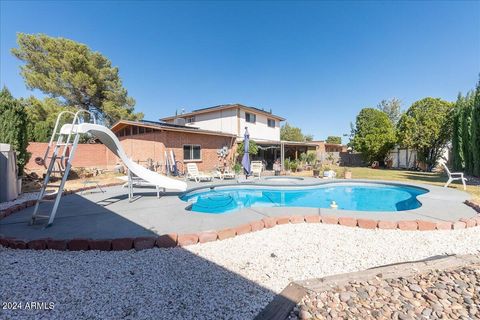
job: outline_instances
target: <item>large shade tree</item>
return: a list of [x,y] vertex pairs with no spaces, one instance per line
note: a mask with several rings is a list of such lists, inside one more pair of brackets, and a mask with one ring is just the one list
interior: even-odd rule
[[[249,140],[249,154],[252,155],[257,155],[259,150],[258,146],[255,141],[251,140]],[[243,141],[239,143],[237,148],[237,152],[240,157],[242,157],[244,154],[245,146],[244,148],[244,143]]]
[[395,141],[395,130],[387,114],[379,110],[372,108],[363,108],[358,115],[353,132],[353,138],[351,142],[352,145],[355,150],[361,153],[365,161],[370,162],[376,161],[383,162],[387,155],[394,145]]
[[386,113],[389,118],[394,126],[396,126],[401,117],[402,113],[401,108],[401,100],[400,100],[396,98],[393,98],[389,100],[383,100],[377,105],[377,109]]
[[27,87],[31,89],[38,89],[53,98],[60,98],[64,105],[87,110],[94,113],[108,125],[120,119],[135,119],[143,117],[143,115],[134,113],[134,99],[128,96],[127,90],[123,87],[117,67],[113,67],[110,61],[100,53],[93,51],[85,45],[65,38],[55,38],[42,34],[27,34],[19,33],[17,36],[18,48],[12,49],[12,54],[25,63],[21,68],[21,74],[25,79]]
[[[41,100],[32,96],[28,98],[20,100],[26,111],[28,118],[28,137],[29,141],[38,142],[45,142],[49,141],[52,135],[58,114],[63,111],[70,111],[74,112],[76,108],[63,106],[56,98],[48,98]],[[61,119],[60,126],[67,122],[71,122],[73,117],[74,116],[66,116]]]
[[341,144],[342,142],[342,138],[339,136],[328,136],[325,142],[331,144]]
[[450,140],[452,135],[452,130],[453,104],[438,98],[431,98],[429,97],[415,102],[400,119],[397,130],[398,134],[398,141],[401,146],[417,150],[418,159],[427,165],[427,170],[430,172],[437,163]]
[[281,140],[292,141],[312,141],[314,136],[310,135],[305,135],[303,134],[301,129],[297,127],[293,126],[288,123],[286,123],[281,127],[280,132],[280,136]]

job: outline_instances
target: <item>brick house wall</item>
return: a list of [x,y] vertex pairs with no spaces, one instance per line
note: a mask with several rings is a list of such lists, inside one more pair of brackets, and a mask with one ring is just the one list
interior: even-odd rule
[[[209,171],[216,167],[222,165],[216,151],[226,145],[231,151],[227,158],[227,165],[231,166],[237,146],[235,138],[225,136],[221,136],[196,133],[160,130],[155,130],[152,132],[130,136],[118,137],[126,154],[135,161],[146,166],[148,159],[160,165],[156,170],[162,173],[165,169],[165,151],[168,150],[168,157],[170,157],[170,150],[173,150],[176,160],[184,164],[188,162],[183,160],[183,149],[184,145],[200,145],[201,149],[201,160],[191,160],[191,162],[195,162],[200,170]],[[117,157],[102,144],[78,144],[73,163],[73,167],[98,168],[112,169],[119,160]],[[34,160],[37,157],[43,157],[49,143],[30,142],[27,150],[31,153],[31,157],[25,168],[29,170],[44,170],[44,167],[36,164]],[[183,171],[183,167],[178,168]]]
[[[185,168],[187,162],[195,162],[200,170],[209,171],[216,167],[221,165],[221,162],[216,151],[226,145],[231,150],[227,158],[227,165],[231,166],[234,155],[236,151],[236,140],[229,137],[203,134],[199,133],[179,132],[154,130],[153,132],[122,137],[119,138],[126,153],[136,161],[145,162],[150,159],[156,163],[165,166],[165,151],[168,151],[168,157],[170,157],[170,150],[174,151],[175,159],[183,163]],[[183,149],[184,145],[200,145],[201,149],[201,160],[189,160],[185,161],[183,157]],[[156,171],[164,170],[163,167]],[[178,169],[184,170],[182,167]]]

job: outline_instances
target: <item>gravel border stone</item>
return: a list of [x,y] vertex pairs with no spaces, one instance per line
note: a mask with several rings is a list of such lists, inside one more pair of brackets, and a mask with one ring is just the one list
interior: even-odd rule
[[464,255],[460,256],[437,257],[423,261],[397,264],[358,272],[302,281],[293,284],[303,289],[305,294],[289,314],[288,319],[321,319],[340,318],[373,319],[470,319],[477,318],[480,314],[480,255]]

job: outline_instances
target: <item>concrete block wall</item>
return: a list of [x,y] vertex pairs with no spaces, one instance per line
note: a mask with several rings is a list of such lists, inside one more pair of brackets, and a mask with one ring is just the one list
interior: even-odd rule
[[[73,167],[98,168],[107,168],[105,169],[113,168],[118,161],[118,158],[102,144],[78,144],[75,156],[73,160]],[[27,170],[43,170],[44,166],[37,165],[34,161],[36,157],[43,157],[49,143],[30,142],[27,150],[31,155],[30,159],[26,166]],[[53,146],[50,150],[50,156],[53,151]]]

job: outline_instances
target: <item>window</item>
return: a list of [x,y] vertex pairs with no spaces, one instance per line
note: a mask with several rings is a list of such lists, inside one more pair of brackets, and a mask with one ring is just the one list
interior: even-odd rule
[[183,148],[183,153],[184,157],[183,157],[185,161],[192,160],[201,160],[201,147],[198,145],[184,145]]
[[268,119],[267,121],[268,127],[275,128],[276,122],[275,124],[275,120],[271,119]]
[[246,122],[251,123],[255,123],[256,121],[256,115],[254,114],[249,113],[245,113],[245,116]]
[[144,134],[145,132],[145,128],[143,127],[139,127],[139,132],[138,130],[139,134]]
[[195,121],[195,117],[193,116],[191,117],[187,117],[185,120],[186,123],[194,123]]

